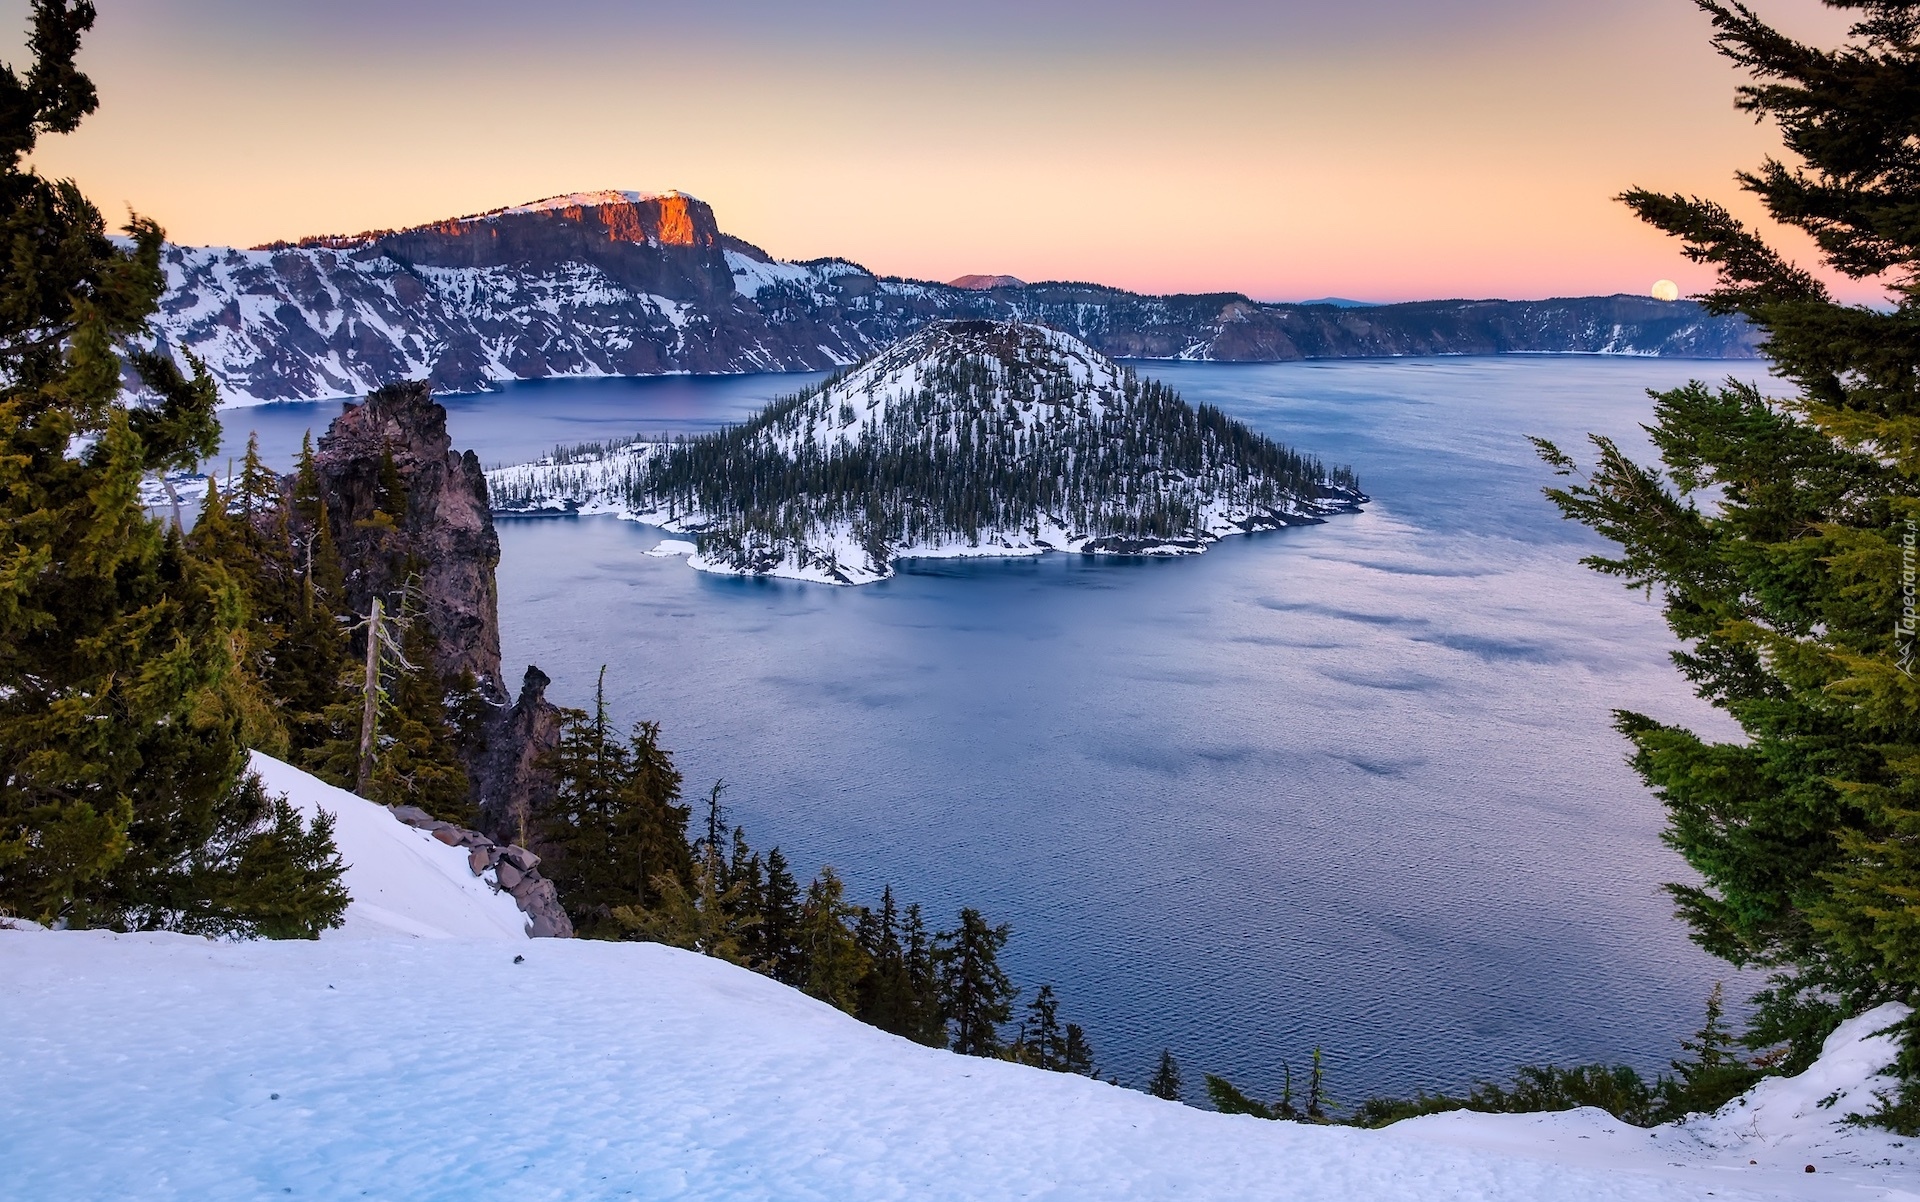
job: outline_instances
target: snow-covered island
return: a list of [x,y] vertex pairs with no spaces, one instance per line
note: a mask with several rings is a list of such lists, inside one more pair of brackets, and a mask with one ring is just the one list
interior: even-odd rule
[[690,564],[704,570],[856,585],[882,579],[906,558],[1035,555],[1051,551],[1156,555],[1198,553],[1223,536],[1318,522],[1365,502],[1352,473],[1285,448],[1209,406],[1192,407],[1164,385],[1144,379],[1069,334],[1029,322],[959,321],[923,329],[824,383],[774,403],[743,425],[685,440],[562,448],[535,463],[493,469],[487,478],[495,513],[612,513],[697,537]]
[[527,938],[525,916],[468,852],[280,762],[255,756],[263,781],[305,813],[333,812],[352,899],[344,925],[314,941],[221,941],[180,934],[45,930],[0,919],[0,1054],[9,1086],[0,1095],[0,1199],[485,1198],[493,1197],[986,1202],[999,1199],[1331,1202],[1472,1199],[1488,1202],[1912,1199],[1920,1168],[1912,1141],[1849,1121],[1895,1084],[1883,1071],[1897,1049],[1882,1031],[1905,1013],[1893,1003],[1845,1022],[1805,1073],[1768,1079],[1714,1113],[1644,1130],[1592,1109],[1540,1114],[1445,1113],[1368,1130],[1220,1115],[1080,1076],[938,1050],[889,1035],[751,970],[656,944]]

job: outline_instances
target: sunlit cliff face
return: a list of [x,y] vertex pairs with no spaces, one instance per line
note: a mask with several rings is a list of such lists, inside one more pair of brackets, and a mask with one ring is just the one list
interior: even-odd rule
[[717,226],[709,207],[699,199],[674,191],[659,194],[609,191],[572,194],[430,224],[422,228],[440,234],[456,237],[499,237],[499,220],[541,214],[571,224],[600,225],[609,241],[676,247],[712,248],[717,242]]
[[[657,224],[655,236],[661,245],[692,246],[696,244],[695,227],[690,198],[678,193],[670,193],[659,198]],[[615,212],[603,205],[602,220],[608,224],[610,235],[618,240]],[[704,245],[711,245],[712,240],[710,236],[704,241]],[[626,220],[623,214],[618,220]]]

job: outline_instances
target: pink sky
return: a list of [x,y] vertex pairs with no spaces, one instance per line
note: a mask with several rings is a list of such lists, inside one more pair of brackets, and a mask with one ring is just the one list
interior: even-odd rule
[[[1610,198],[1632,184],[1713,195],[1750,214],[1730,179],[1777,144],[1730,104],[1738,76],[1707,47],[1705,19],[1684,0],[1353,0],[1337,7],[1303,0],[1192,0],[1181,6],[1132,0],[978,0],[973,6],[711,0],[703,6],[564,0],[539,5],[490,0],[338,0],[325,6],[268,0],[148,0],[106,4],[82,60],[101,88],[103,109],[74,136],[48,141],[36,160],[43,171],[74,176],[113,215],[130,207],[159,219],[179,242],[246,245],[315,233],[401,226],[579,189],[682,189],[713,204],[723,228],[785,258],[840,254],[883,273],[943,279],[972,271],[1099,281],[1147,291],[1235,290],[1268,300],[1336,295],[1375,300],[1643,292],[1662,276],[1693,292],[1709,280]],[[1761,6],[1792,31],[1834,40],[1843,24],[1810,0]],[[24,28],[23,0],[0,0],[0,29]]]

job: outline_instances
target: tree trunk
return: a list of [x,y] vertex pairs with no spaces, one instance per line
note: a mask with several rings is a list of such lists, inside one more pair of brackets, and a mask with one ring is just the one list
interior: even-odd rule
[[380,640],[383,611],[382,600],[376,596],[372,601],[372,607],[367,626],[367,644],[365,668],[363,715],[360,740],[360,751],[355,791],[362,797],[369,797],[373,767],[379,693],[378,669]]

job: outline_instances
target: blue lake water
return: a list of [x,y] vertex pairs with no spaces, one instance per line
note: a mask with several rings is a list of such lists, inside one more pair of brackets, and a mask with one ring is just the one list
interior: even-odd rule
[[[1576,442],[1591,429],[1640,445],[1649,388],[1762,371],[1755,363],[1511,357],[1248,365],[1142,364],[1141,369],[1329,462],[1352,464],[1374,501],[1363,516],[1223,542],[1200,558],[930,561],[858,590],[711,576],[642,553],[660,532],[609,518],[503,520],[500,601],[507,664],[541,664],[561,702],[584,703],[604,662],[617,718],[659,720],[695,795],[717,777],[756,847],[779,843],[800,871],[832,863],[866,902],[887,882],[943,924],[965,903],[1015,927],[1006,962],[1026,992],[1049,980],[1092,1039],[1101,1070],[1140,1085],[1163,1046],[1173,1049],[1196,1096],[1201,1072],[1216,1072],[1265,1097],[1322,1045],[1336,1099],[1463,1086],[1529,1061],[1617,1060],[1660,1069],[1726,969],[1691,946],[1659,886],[1686,869],[1658,840],[1662,812],[1629,771],[1608,715],[1622,706],[1732,734],[1675,676],[1656,605],[1577,565],[1599,542],[1560,520],[1538,491],[1550,479],[1524,435]],[[527,458],[557,441],[711,428],[812,376],[544,383],[448,401],[454,438],[490,462]],[[278,462],[338,405],[283,405],[224,414],[232,438],[255,427]]]

